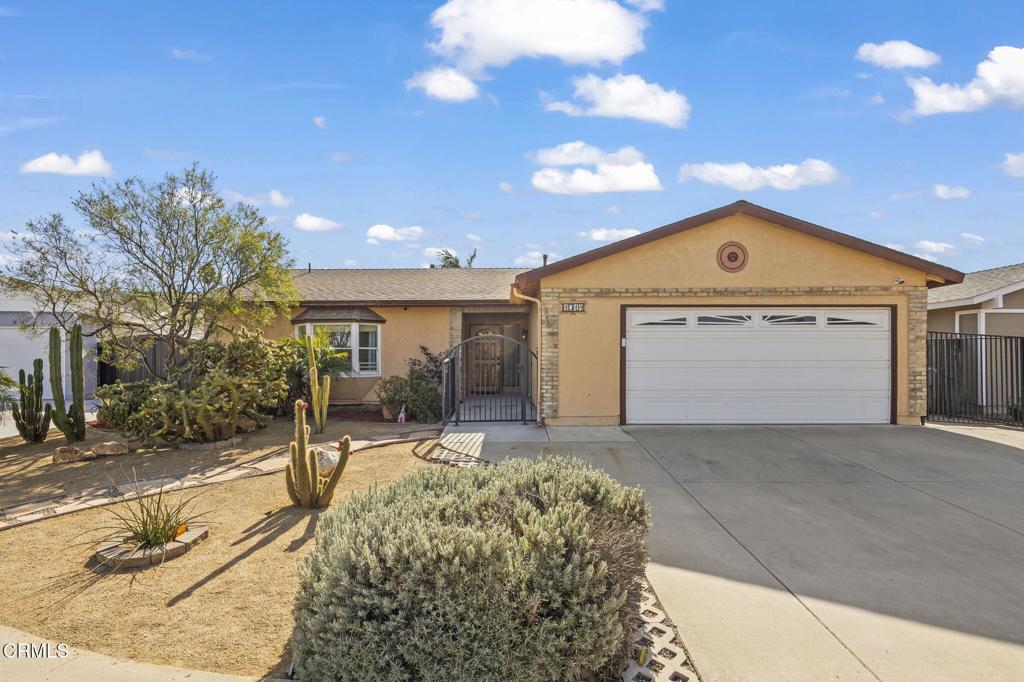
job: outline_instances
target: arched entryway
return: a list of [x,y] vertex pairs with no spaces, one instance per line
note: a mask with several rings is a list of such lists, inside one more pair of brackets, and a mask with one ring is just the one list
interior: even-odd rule
[[442,393],[443,397],[443,418],[445,422],[519,421],[525,424],[536,419],[533,378],[536,370],[537,355],[518,339],[484,331],[457,344],[448,350],[444,362]]

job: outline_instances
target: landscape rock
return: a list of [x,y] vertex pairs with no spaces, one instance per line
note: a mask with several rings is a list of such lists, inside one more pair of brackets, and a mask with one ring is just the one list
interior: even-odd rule
[[240,433],[249,433],[255,431],[260,428],[258,422],[250,417],[244,415],[239,417],[237,422],[236,431]]
[[321,477],[329,477],[338,463],[340,454],[338,450],[332,447],[318,447],[316,450],[317,461],[319,466],[319,473]]
[[92,448],[92,454],[95,456],[112,456],[128,454],[131,450],[126,444],[115,441],[96,443]]
[[74,446],[60,446],[55,449],[53,453],[52,460],[54,464],[67,463],[93,459],[96,455]]

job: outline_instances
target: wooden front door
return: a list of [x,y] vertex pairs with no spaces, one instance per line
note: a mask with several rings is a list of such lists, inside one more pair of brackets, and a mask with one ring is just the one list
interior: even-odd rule
[[500,338],[485,338],[489,334],[500,334],[500,327],[492,325],[471,325],[469,334],[474,337],[485,337],[467,345],[468,357],[468,363],[469,393],[483,393],[488,394],[501,392],[502,382],[502,343]]

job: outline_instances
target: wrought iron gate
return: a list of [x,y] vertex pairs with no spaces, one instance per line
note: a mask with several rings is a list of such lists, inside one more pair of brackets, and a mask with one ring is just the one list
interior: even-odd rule
[[994,423],[1024,426],[1024,337],[928,332],[927,339],[928,382],[927,387],[928,419],[936,421]]
[[444,422],[519,421],[525,424],[536,419],[536,409],[534,397],[534,377],[537,355],[521,342],[509,337],[487,333],[466,339],[449,350],[443,362],[442,390]]

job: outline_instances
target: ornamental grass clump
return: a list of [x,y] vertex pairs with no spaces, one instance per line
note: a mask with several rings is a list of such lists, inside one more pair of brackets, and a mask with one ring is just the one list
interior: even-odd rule
[[181,496],[174,500],[168,498],[162,486],[156,495],[146,496],[136,477],[131,484],[130,495],[134,496],[122,505],[107,509],[113,517],[111,524],[96,530],[106,533],[100,541],[120,539],[122,544],[135,549],[156,547],[172,541],[187,531],[188,527],[208,512],[196,513],[194,509],[196,499],[201,493],[188,496]]
[[369,679],[392,682],[549,682],[578,680],[603,666],[625,659],[639,608],[640,584],[646,562],[645,539],[650,526],[650,510],[639,489],[623,487],[604,473],[575,460],[556,458],[537,461],[512,460],[498,466],[468,470],[430,467],[386,487],[361,494],[319,517],[315,547],[300,566],[300,587],[296,598],[293,643],[298,677],[305,682]]

